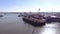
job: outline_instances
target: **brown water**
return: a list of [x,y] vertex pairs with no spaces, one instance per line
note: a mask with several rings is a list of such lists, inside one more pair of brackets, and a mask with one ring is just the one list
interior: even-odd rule
[[0,18],[0,34],[60,34],[60,22],[59,24],[57,23],[46,24],[45,26],[41,27],[34,27],[31,25],[27,24],[26,25],[22,19],[22,17],[18,17],[18,14],[5,14],[4,17]]

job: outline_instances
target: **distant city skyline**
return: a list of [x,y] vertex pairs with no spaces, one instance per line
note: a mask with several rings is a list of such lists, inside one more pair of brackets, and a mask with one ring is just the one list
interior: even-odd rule
[[38,12],[38,11],[40,7],[40,12],[52,12],[53,9],[53,12],[60,12],[60,0],[0,0],[0,12],[31,12],[29,11],[34,12]]

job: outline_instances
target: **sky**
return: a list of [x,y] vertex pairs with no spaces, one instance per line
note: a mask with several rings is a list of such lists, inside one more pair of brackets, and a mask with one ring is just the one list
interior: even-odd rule
[[38,12],[39,7],[40,9],[39,13],[40,12],[59,12],[60,10],[60,0],[0,0],[0,12]]

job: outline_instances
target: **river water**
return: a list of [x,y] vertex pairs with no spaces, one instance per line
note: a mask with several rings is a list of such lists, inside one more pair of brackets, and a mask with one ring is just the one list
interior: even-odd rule
[[22,19],[22,17],[18,17],[19,14],[4,14],[3,17],[0,17],[0,34],[59,34],[60,32],[60,22],[59,24],[57,23],[46,24],[45,26],[41,27],[35,27],[31,25],[26,23],[25,25],[25,23]]

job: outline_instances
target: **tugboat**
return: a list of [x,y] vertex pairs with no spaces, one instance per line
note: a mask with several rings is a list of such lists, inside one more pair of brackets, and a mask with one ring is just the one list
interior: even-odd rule
[[39,15],[35,16],[37,15],[27,15],[29,16],[25,16],[23,17],[23,21],[25,21],[25,22],[30,24],[34,26],[41,26],[45,25],[46,21],[46,20],[43,16]]

